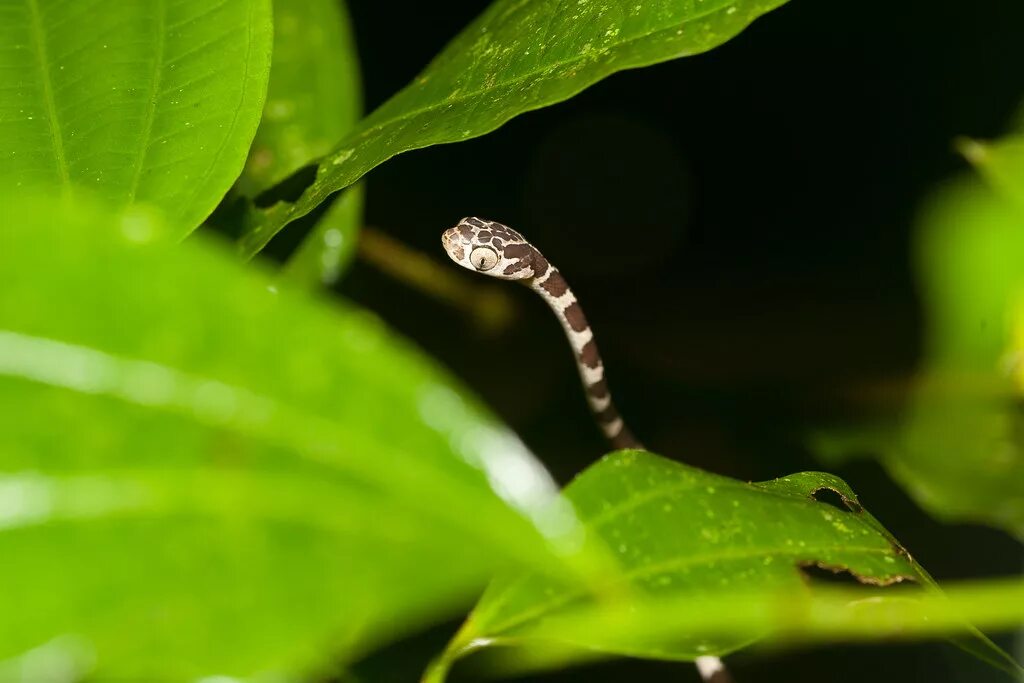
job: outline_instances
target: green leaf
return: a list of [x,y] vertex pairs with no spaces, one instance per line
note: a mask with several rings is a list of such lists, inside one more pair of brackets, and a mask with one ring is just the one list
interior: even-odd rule
[[[545,646],[553,640],[604,653],[674,660],[692,660],[703,655],[725,654],[770,633],[764,621],[731,621],[729,627],[689,631],[655,630],[657,637],[628,629],[554,631],[547,625],[573,613],[613,608],[641,610],[654,603],[678,604],[705,596],[758,593],[763,599],[785,594],[798,597],[810,589],[803,568],[810,567],[848,573],[863,583],[880,587],[911,580],[934,590],[934,582],[909,554],[862,506],[846,484],[832,475],[812,471],[758,484],[748,484],[691,468],[643,451],[623,451],[608,456],[576,478],[564,491],[587,527],[616,554],[625,583],[617,589],[618,601],[595,601],[583,588],[536,574],[519,575],[492,585],[434,670],[437,681],[454,658],[485,645]],[[980,635],[980,649],[1006,664],[1006,656]],[[835,499],[836,506],[815,499],[824,493]],[[716,611],[720,608],[702,602],[704,611]]]
[[943,520],[984,522],[1024,539],[1024,423],[1019,406],[1024,392],[1024,258],[1024,147],[1019,134],[994,143],[964,142],[961,147],[983,177],[966,177],[945,185],[922,209],[917,232],[916,258],[927,322],[927,355],[900,420],[890,418],[886,423],[824,430],[812,437],[817,451],[831,457],[854,451],[877,455],[893,475],[929,513]]
[[282,276],[295,286],[311,288],[319,286],[327,287],[335,283],[355,257],[362,224],[365,189],[361,183],[345,190],[332,200],[331,205],[281,269]]
[[6,587],[0,618],[0,661],[14,659],[23,672],[42,661],[63,663],[97,679],[182,680],[217,674],[243,676],[296,674],[353,655],[462,603],[497,569],[523,564],[559,573],[551,551],[579,562],[579,529],[542,467],[445,374],[391,334],[374,318],[349,306],[329,306],[239,264],[233,255],[200,237],[175,246],[152,215],[135,210],[120,216],[80,201],[7,198],[0,252],[0,468],[0,584]]
[[1020,381],[1020,359],[1024,357],[1024,267],[1019,255],[1024,253],[1024,212],[1016,211],[1013,202],[977,183],[966,182],[946,190],[926,212],[919,235],[919,270],[923,278],[925,303],[929,324],[929,347],[925,371],[915,391],[900,432],[883,453],[890,470],[933,515],[946,520],[975,520],[998,526],[1024,540],[1024,426],[1019,405],[1024,383]]
[[0,186],[56,188],[86,186],[117,208],[141,201],[162,208],[172,232],[180,237],[192,230],[211,212],[239,174],[260,118],[269,70],[272,36],[270,0],[165,0],[117,2],[94,0],[9,0],[0,4],[0,155]]
[[292,173],[327,153],[355,124],[361,112],[361,86],[356,47],[344,3],[339,0],[274,0],[274,52],[264,113],[243,173],[238,182],[239,190],[251,197],[279,182]]
[[568,6],[556,0],[497,0],[461,33],[412,82],[364,120],[320,163],[315,181],[295,203],[282,202],[264,211],[252,211],[239,247],[247,257],[256,254],[284,225],[308,213],[333,193],[352,184],[372,168],[399,153],[436,144],[460,141],[488,133],[521,113],[563,101],[612,73],[707,51],[729,40],[761,15],[783,4],[787,0],[614,0],[607,2],[575,2]]
[[[238,186],[242,193],[253,197],[328,152],[355,124],[361,111],[361,88],[356,47],[344,3],[339,0],[280,0],[274,4],[275,46],[267,100],[262,121]],[[336,197],[286,263],[281,274],[292,284],[309,288],[332,285],[353,260],[363,218],[363,187],[355,186]]]
[[1008,199],[1016,203],[1020,209],[1024,210],[1024,133],[1008,136],[995,142],[968,140],[961,143],[960,148],[965,157],[989,180],[996,189]]
[[[1008,631],[1024,623],[1024,580],[1004,579],[948,585],[942,592],[844,589],[819,586],[809,590],[718,590],[702,594],[613,605],[592,605],[546,618],[529,635],[531,650],[515,649],[513,657],[497,657],[497,663],[507,670],[544,668],[603,655],[592,647],[597,642],[621,645],[630,642],[635,649],[649,649],[653,643],[671,647],[672,633],[707,633],[725,637],[770,638],[773,644],[821,643],[842,640],[874,641],[895,639],[944,637],[959,633],[970,634],[969,623]],[[974,654],[1017,678],[1024,670],[1011,659],[990,648]]]

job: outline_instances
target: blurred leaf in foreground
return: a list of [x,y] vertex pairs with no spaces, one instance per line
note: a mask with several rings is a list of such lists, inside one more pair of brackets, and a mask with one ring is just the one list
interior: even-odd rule
[[572,558],[579,539],[572,513],[552,500],[555,490],[544,469],[445,375],[386,331],[374,318],[350,307],[328,307],[242,266],[230,254],[198,238],[176,247],[163,238],[159,221],[146,213],[110,214],[86,202],[5,198],[0,249],[0,544],[0,583],[6,587],[0,618],[0,661],[68,663],[97,678],[181,680],[213,675],[296,674],[339,660],[465,602],[495,570],[521,564],[553,570],[552,550]]
[[1004,579],[948,585],[941,592],[816,586],[810,590],[719,590],[676,598],[661,598],[608,606],[591,605],[557,614],[538,623],[528,636],[529,649],[513,647],[507,654],[498,649],[492,656],[491,667],[506,671],[523,671],[562,666],[569,662],[607,657],[606,653],[627,645],[636,650],[650,650],[653,643],[666,650],[673,648],[673,633],[707,633],[722,638],[761,638],[759,645],[790,645],[844,641],[869,641],[946,637],[962,633],[979,648],[964,647],[986,662],[1018,678],[1022,669],[977,639],[967,623],[1004,630],[1024,624],[1024,579]]

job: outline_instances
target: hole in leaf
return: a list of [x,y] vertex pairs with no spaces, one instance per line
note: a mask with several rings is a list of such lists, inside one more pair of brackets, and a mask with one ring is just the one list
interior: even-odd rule
[[916,579],[912,576],[906,575],[896,575],[880,578],[862,575],[854,572],[844,566],[810,561],[797,563],[797,567],[807,583],[820,585],[824,584],[852,586],[850,585],[862,586],[866,584],[876,586],[888,586],[905,582],[916,583]]
[[855,513],[860,513],[863,508],[855,501],[844,496],[836,490],[827,487],[823,487],[812,492],[811,497],[818,502],[829,505],[838,509]]
[[802,563],[797,566],[805,578],[810,584],[819,584],[842,585],[848,586],[855,585],[859,586],[863,584],[850,570],[844,567],[834,567],[826,565],[820,565],[816,563]]

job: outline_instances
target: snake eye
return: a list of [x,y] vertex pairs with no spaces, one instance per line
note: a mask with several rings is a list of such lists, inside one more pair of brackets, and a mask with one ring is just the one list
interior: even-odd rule
[[494,268],[498,261],[498,257],[496,253],[493,249],[486,247],[477,247],[470,253],[470,263],[479,271],[486,271]]

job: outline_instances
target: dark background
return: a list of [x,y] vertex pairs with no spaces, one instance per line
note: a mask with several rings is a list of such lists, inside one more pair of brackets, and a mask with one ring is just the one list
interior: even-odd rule
[[[1024,95],[1024,4],[1019,0],[871,0],[855,3],[794,0],[709,54],[617,74],[564,103],[521,116],[484,138],[404,154],[369,173],[366,222],[453,268],[440,249],[439,233],[466,214],[497,219],[521,230],[566,274],[596,330],[618,403],[639,436],[656,452],[742,479],[764,479],[821,467],[800,439],[808,428],[897,410],[900,385],[914,369],[922,347],[921,317],[911,267],[914,212],[931,190],[966,167],[951,146],[956,135],[998,136]],[[517,432],[563,483],[607,450],[588,415],[562,331],[542,302],[527,289],[508,284],[515,315],[509,328],[486,334],[462,312],[392,279],[361,260],[337,289],[380,315],[464,380]],[[870,508],[938,579],[1011,574],[1021,569],[1021,548],[1001,532],[978,526],[939,524],[923,512],[869,459],[837,469]],[[986,681],[1000,677],[947,645],[828,646],[796,652],[739,654],[729,659],[739,681]],[[368,111],[399,89],[486,5],[482,2],[401,3],[355,0],[349,3],[361,56]],[[355,667],[365,681],[413,681],[458,625],[454,622],[398,643]],[[618,660],[521,680],[566,683],[588,681],[697,681],[693,667]],[[511,366],[516,382],[500,380]]]

